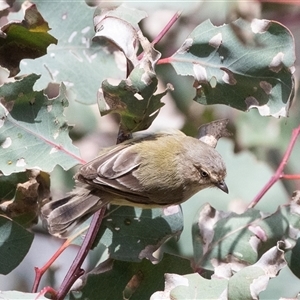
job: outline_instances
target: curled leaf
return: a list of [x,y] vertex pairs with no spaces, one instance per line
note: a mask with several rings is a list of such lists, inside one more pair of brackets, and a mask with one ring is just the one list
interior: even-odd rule
[[49,174],[42,172],[38,170],[31,170],[27,171],[28,181],[21,183],[17,183],[15,194],[12,200],[5,200],[1,202],[0,207],[0,212],[20,224],[26,227],[37,223],[38,219],[40,205],[44,202],[49,200],[50,194],[50,179]]
[[231,274],[227,279],[219,277],[215,274],[211,279],[207,279],[196,273],[184,275],[172,274],[165,274],[165,290],[156,292],[151,296],[150,300],[165,299],[163,300],[184,299],[244,299],[248,300],[259,299],[259,293],[266,289],[270,279],[275,276],[286,264],[284,260],[284,252],[280,247],[285,243],[279,242],[278,244],[267,251],[256,264],[244,268],[233,275]]
[[117,49],[123,52],[127,60],[128,72],[130,72],[133,68],[138,63],[137,52],[139,45],[139,39],[137,35],[137,31],[139,30],[137,23],[147,15],[143,12],[132,8],[130,8],[121,5],[117,7],[105,8],[98,7],[95,12],[94,19],[94,24],[96,33],[93,41],[103,42],[108,42],[113,45]]
[[[164,275],[166,273],[186,274],[192,272],[190,265],[190,261],[186,259],[165,253],[161,260],[157,263],[153,264],[149,260],[145,259],[138,263],[128,262],[117,260],[108,259],[100,264],[93,270],[81,277],[81,282],[86,285],[80,290],[84,299],[98,299],[100,294],[102,299],[150,299],[150,296],[158,289],[162,289],[165,280]],[[100,285],[99,282],[103,282],[107,280],[110,284]]]
[[245,267],[258,261],[261,257],[261,255],[276,245],[282,239],[285,243],[285,248],[291,248],[295,245],[300,226],[300,213],[298,204],[293,203],[278,208],[276,212],[270,215],[263,215],[259,211],[252,209],[240,214],[217,211],[208,204],[204,205],[199,214],[199,216],[193,226],[194,248],[195,259],[197,267],[215,271],[223,276],[229,276],[233,273]]
[[229,121],[228,119],[221,119],[223,120],[218,120],[202,125],[198,130],[198,138],[205,143],[215,148],[220,137],[227,137],[231,135],[231,134],[227,129],[226,127]]
[[139,33],[139,39],[144,50],[144,54],[142,58],[132,71],[127,79],[114,83],[109,80],[103,81],[102,86],[98,93],[98,103],[101,115],[104,115],[110,113],[118,113],[121,117],[121,129],[124,134],[128,135],[134,132],[147,129],[152,123],[158,114],[160,109],[164,104],[161,99],[172,86],[168,85],[165,91],[156,95],[155,93],[157,89],[158,81],[154,69],[155,64],[161,55],[155,50],[146,38]]

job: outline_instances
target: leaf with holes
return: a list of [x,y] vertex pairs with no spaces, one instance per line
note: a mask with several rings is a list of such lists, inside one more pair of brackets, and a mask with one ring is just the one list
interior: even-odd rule
[[167,93],[167,89],[162,93],[153,95],[157,87],[157,79],[153,79],[148,90],[151,90],[150,94],[143,97],[133,88],[128,86],[130,85],[127,80],[123,80],[117,85],[110,84],[106,79],[102,84],[102,91],[99,95],[98,99],[99,103],[99,107],[102,115],[105,115],[109,113],[118,113],[121,117],[121,126],[123,131],[128,134],[138,131],[144,130],[150,127],[151,124],[158,114],[160,109],[164,104],[160,99]]
[[[296,244],[296,238],[300,231],[300,206],[295,202],[290,203],[292,204],[279,207],[275,213],[268,215],[264,215],[259,211],[254,209],[250,209],[241,214],[217,211],[208,204],[203,206],[196,221],[193,226],[193,243],[194,247],[195,263],[198,267],[213,271],[225,269],[222,267],[226,264],[227,272],[231,272],[244,266],[255,263],[261,256],[264,253],[277,244],[279,240],[289,241],[290,248]],[[292,226],[293,230],[289,230]]]
[[[133,300],[142,299],[150,299],[151,294],[158,290],[162,290],[164,285],[165,280],[164,275],[167,271],[168,273],[187,274],[192,272],[189,260],[168,254],[165,253],[162,259],[157,264],[152,264],[149,260],[145,259],[138,263],[129,262],[115,261],[110,259],[102,263],[92,271],[82,277],[81,282],[86,285],[81,290],[82,294],[82,298],[89,299],[98,299],[100,294],[102,299],[129,299]],[[71,295],[71,299],[76,299],[76,294]],[[103,283],[100,286],[99,282]]]
[[241,19],[222,26],[215,26],[208,20],[199,25],[189,36],[177,52],[168,59],[179,75],[189,75],[195,78],[194,86],[196,90],[196,96],[194,100],[204,105],[217,104],[225,104],[243,111],[253,108],[257,108],[260,114],[264,116],[271,115],[275,117],[287,116],[293,95],[294,89],[293,76],[295,57],[294,39],[289,30],[280,23],[274,21],[254,19],[251,23]]
[[165,287],[164,291],[157,292],[149,299],[223,299],[224,297],[230,299],[243,299],[248,300],[257,299],[260,292],[266,289],[270,278],[277,276],[278,273],[286,264],[284,260],[284,249],[285,244],[282,242],[279,243],[263,254],[260,260],[255,264],[251,266],[248,266],[240,270],[235,270],[234,274],[229,272],[228,276],[221,276],[218,274],[210,279],[206,279],[197,273],[185,275],[182,276],[177,274],[165,274]]
[[[73,1],[36,1],[36,5],[41,14],[48,22],[51,29],[51,33],[58,41],[57,45],[51,45],[48,49],[48,54],[40,58],[33,60],[22,60],[21,65],[21,74],[28,74],[32,73],[41,74],[41,78],[36,83],[34,88],[40,90],[45,88],[50,81],[58,83],[62,82],[75,94],[78,101],[87,104],[94,104],[97,100],[97,92],[100,84],[106,78],[125,78],[126,63],[124,57],[119,66],[116,62],[116,56],[112,55],[108,49],[100,46],[97,42],[92,41],[94,36],[93,23],[93,16],[95,9],[89,6],[83,1],[76,2],[76,6]],[[16,16],[11,14],[12,18]]]
[[104,233],[100,241],[103,244],[108,248],[111,258],[129,261],[139,261],[144,258],[153,259],[153,254],[164,242],[172,237],[179,237],[183,229],[183,218],[180,206],[177,205],[162,209],[142,209],[130,207],[120,207],[116,210],[112,209],[112,213],[107,212],[108,217],[104,219],[103,225],[100,230],[99,234],[102,235],[102,230]]
[[25,10],[24,20],[22,22],[18,21],[10,22],[2,27],[1,30],[3,31],[4,37],[0,39],[0,65],[8,69],[11,77],[16,75],[20,71],[19,64],[22,59],[28,58],[32,59],[43,56],[47,53],[47,47],[51,44],[56,44],[57,40],[47,32],[50,30],[47,22],[43,18],[34,4],[30,4]]
[[60,88],[60,93],[55,99],[50,99],[41,91],[36,92],[32,90],[33,85],[40,76],[33,74],[15,82],[5,84],[0,87],[0,93],[2,97],[2,102],[0,106],[0,170],[6,175],[16,172],[21,172],[27,169],[37,168],[47,172],[51,172],[56,165],[61,165],[64,169],[68,169],[81,162],[78,149],[73,145],[69,135],[69,127],[63,114],[64,108],[68,106],[68,101],[66,97],[64,84]]
[[138,24],[140,20],[146,17],[146,13],[133,8],[131,8],[121,5],[117,7],[107,8],[102,8],[100,5],[96,10],[94,16],[94,25],[96,34],[93,40],[102,43],[109,43],[114,45],[115,49],[122,51],[127,60],[127,64],[130,71],[138,63],[137,52],[139,46],[138,33],[139,29]]
[[102,115],[105,115],[109,113],[118,113],[121,117],[121,124],[120,124],[122,131],[128,135],[134,132],[147,129],[152,123],[158,114],[160,109],[165,104],[160,100],[167,92],[168,90],[174,88],[170,85],[168,85],[166,90],[161,93],[153,94],[157,91],[158,80],[154,71],[154,67],[160,56],[159,52],[155,50],[146,38],[140,36],[141,44],[144,50],[144,54],[142,58],[132,71],[126,80],[122,80],[116,84],[111,83],[107,80],[103,81],[101,90],[99,90],[98,99],[99,108]]

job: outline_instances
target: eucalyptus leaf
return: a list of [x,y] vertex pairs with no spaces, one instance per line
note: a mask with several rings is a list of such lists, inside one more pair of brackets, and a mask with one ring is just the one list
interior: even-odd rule
[[159,112],[159,109],[164,105],[161,101],[161,98],[166,94],[167,90],[162,93],[153,95],[157,88],[157,79],[154,77],[148,88],[151,89],[152,93],[149,97],[147,94],[145,98],[140,99],[138,95],[138,90],[136,90],[125,80],[121,81],[118,85],[112,85],[106,79],[102,84],[102,92],[98,97],[100,111],[103,116],[109,113],[117,113],[121,115],[121,125],[124,132],[129,133],[147,129],[152,123]]
[[138,23],[142,19],[146,17],[146,13],[133,8],[130,8],[123,5],[117,6],[119,7],[103,8],[100,5],[95,11],[94,18],[94,22],[96,34],[93,40],[101,42],[106,41],[114,45],[117,49],[122,51],[129,63],[130,69],[138,63],[137,52],[139,45],[139,41],[137,31],[139,30]]
[[[153,261],[158,260],[153,255],[156,250],[164,243],[168,240],[172,238],[178,239],[183,229],[183,214],[180,206],[171,206],[167,208],[145,209],[135,208],[127,206],[116,206],[112,205],[106,209],[105,216],[103,220],[95,242],[94,246],[100,243],[105,246],[111,258],[126,261],[140,262],[144,257]],[[76,232],[74,232],[74,236],[79,235],[72,242],[72,244],[81,245],[87,229],[88,229],[92,218],[89,219],[76,228]]]
[[0,93],[2,96],[2,102],[0,106],[0,158],[2,162],[1,171],[6,175],[16,172],[22,172],[28,169],[37,168],[49,172],[57,165],[61,165],[64,169],[68,169],[81,162],[78,149],[73,145],[69,135],[70,128],[65,119],[63,114],[64,110],[68,105],[65,86],[61,84],[60,93],[56,98],[50,99],[41,91],[37,92],[33,91],[33,86],[39,76],[33,74],[11,83],[7,83],[0,87]]
[[[95,269],[81,278],[84,287],[80,291],[81,295],[80,296],[81,299],[98,299],[100,294],[102,299],[124,299],[124,298],[133,300],[148,299],[155,291],[163,289],[165,279],[164,278],[164,273],[175,273],[183,275],[191,272],[190,261],[186,259],[178,257],[166,253],[160,262],[154,265],[146,259],[145,259],[138,263],[109,260],[101,264]],[[76,299],[76,292],[71,292],[71,299]],[[105,282],[109,284],[99,284],[99,282]]]
[[243,299],[247,300],[258,299],[260,292],[266,289],[270,278],[275,277],[280,270],[286,265],[284,259],[284,251],[279,247],[284,246],[284,243],[280,242],[262,255],[260,260],[255,264],[251,266],[248,266],[227,277],[222,277],[221,274],[216,274],[210,279],[206,279],[197,273],[189,274],[181,276],[178,274],[165,274],[165,287],[164,291],[158,291],[151,296],[150,300],[163,299],[167,300],[200,299]]
[[196,92],[195,100],[202,104],[225,104],[243,111],[256,107],[261,115],[278,117],[287,116],[293,95],[294,87],[293,77],[295,57],[294,41],[291,32],[281,24],[274,21],[253,19],[251,23],[240,19],[231,23],[220,26],[215,26],[208,20],[199,25],[194,30],[184,42],[178,51],[169,59],[178,74],[193,76],[195,80],[194,85]]
[[141,261],[144,257],[154,261],[153,254],[164,242],[172,237],[178,238],[183,229],[183,218],[180,206],[173,206],[163,209],[143,209],[128,207],[117,207],[113,206],[110,211],[105,212],[108,215],[105,219],[100,230],[100,235],[104,232],[100,242],[107,247],[111,258],[129,261]]
[[5,275],[9,273],[19,265],[26,255],[32,243],[34,235],[16,223],[7,218],[0,215],[0,254],[1,260],[0,269],[0,273]]
[[78,101],[85,104],[94,104],[97,100],[97,92],[100,84],[104,79],[109,77],[116,78],[124,78],[125,74],[124,62],[120,69],[117,65],[115,56],[110,53],[107,49],[102,47],[97,43],[92,41],[94,35],[93,24],[93,16],[95,9],[89,6],[83,1],[76,2],[75,6],[73,2],[67,1],[37,1],[36,5],[41,14],[48,22],[52,29],[51,33],[58,41],[57,45],[48,47],[48,54],[40,58],[33,60],[23,60],[21,66],[21,74],[29,74],[34,72],[42,75],[35,85],[35,89],[42,90],[48,85],[49,81],[59,83],[64,82],[67,87],[75,94]]
[[181,276],[178,274],[165,274],[165,290],[162,292],[157,292],[152,295],[150,299],[151,300],[163,299],[167,300],[200,299],[220,299],[222,295],[226,290],[228,283],[227,279],[211,279],[213,280],[206,279],[199,275],[194,273]]
[[[195,256],[195,262],[198,267],[210,270],[214,270],[219,267],[223,267],[224,263],[231,264],[227,272],[241,268],[254,263],[266,252],[281,240],[288,240],[291,248],[296,244],[295,237],[300,229],[300,221],[299,206],[296,202],[291,204],[279,207],[275,213],[268,215],[263,215],[259,210],[250,209],[241,214],[218,212],[208,204],[203,206],[196,221],[193,226],[193,240]],[[294,228],[294,232],[290,232],[290,225]]]
[[235,274],[229,279],[228,290],[228,299],[248,299],[250,300],[259,298],[259,294],[266,289],[269,282],[270,278],[274,278],[286,265],[284,258],[285,246],[284,242],[280,241],[277,245],[271,248],[263,254],[259,261],[253,265],[248,267],[244,268]]
[[23,21],[16,21],[10,22],[0,28],[4,37],[0,39],[0,65],[8,69],[11,77],[16,75],[20,70],[19,64],[22,59],[28,58],[32,59],[40,57],[47,53],[47,47],[51,44],[56,44],[58,40],[48,33],[50,29],[47,23],[37,9],[35,4],[31,4],[25,8],[25,15]]

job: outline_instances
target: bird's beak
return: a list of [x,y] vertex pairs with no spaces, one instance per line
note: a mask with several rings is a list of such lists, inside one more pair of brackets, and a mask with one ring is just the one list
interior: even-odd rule
[[228,194],[229,191],[227,186],[225,182],[223,181],[219,181],[221,182],[216,183],[216,186],[224,192]]

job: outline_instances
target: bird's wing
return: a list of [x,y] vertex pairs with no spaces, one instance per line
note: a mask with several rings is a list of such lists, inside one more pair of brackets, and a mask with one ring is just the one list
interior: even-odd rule
[[140,156],[138,154],[135,150],[135,143],[124,143],[114,147],[107,151],[102,152],[97,158],[82,166],[76,176],[78,180],[89,184],[100,190],[103,190],[125,198],[128,201],[140,203],[149,203],[149,199],[146,195],[140,182],[133,173],[140,166],[141,162]]

